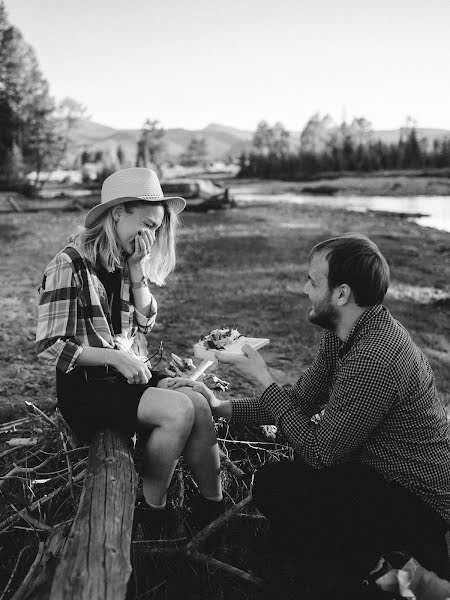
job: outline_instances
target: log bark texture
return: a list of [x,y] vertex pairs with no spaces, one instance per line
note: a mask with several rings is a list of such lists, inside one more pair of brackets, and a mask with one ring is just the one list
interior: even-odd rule
[[125,436],[109,429],[98,433],[93,441],[89,456],[84,486],[78,510],[53,581],[49,600],[122,600],[126,596],[127,583],[131,573],[130,550],[133,515],[137,483],[137,475],[133,463],[131,441]]

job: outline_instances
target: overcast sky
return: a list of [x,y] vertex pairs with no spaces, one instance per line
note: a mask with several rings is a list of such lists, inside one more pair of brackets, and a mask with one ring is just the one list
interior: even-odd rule
[[85,104],[92,120],[118,128],[140,128],[147,116],[159,120],[164,127],[201,128],[212,122],[253,130],[259,120],[280,121],[289,129],[300,130],[314,112],[328,113],[337,120],[366,116],[376,129],[398,128],[410,114],[422,127],[450,128],[450,0],[158,0],[4,0],[11,22],[19,28],[35,49],[43,72],[56,99],[70,96]]

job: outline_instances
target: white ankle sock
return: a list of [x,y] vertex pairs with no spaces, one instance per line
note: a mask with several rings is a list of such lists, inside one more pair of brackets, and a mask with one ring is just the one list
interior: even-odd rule
[[154,494],[152,493],[153,491],[147,480],[144,479],[143,484],[143,495],[146,502],[151,508],[158,510],[162,510],[166,507],[166,503],[167,497],[165,496],[163,497],[163,501],[161,504],[157,504],[149,500]]
[[166,502],[160,505],[158,505],[151,503],[146,500],[146,502],[150,508],[154,509],[155,510],[164,510],[166,507]]
[[211,496],[213,497],[207,496],[206,496],[202,494],[203,498],[207,499],[206,500],[218,502],[222,501],[223,497],[223,495],[221,494],[217,496]]

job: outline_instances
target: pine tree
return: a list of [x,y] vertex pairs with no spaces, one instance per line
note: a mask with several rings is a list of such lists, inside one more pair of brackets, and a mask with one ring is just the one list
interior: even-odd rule
[[272,150],[273,136],[273,132],[267,121],[263,120],[258,123],[257,128],[253,136],[252,143],[253,148],[255,149],[257,153],[267,156]]
[[24,39],[20,31],[9,23],[3,1],[0,5],[0,119],[2,127],[0,129],[0,169],[4,175],[5,162],[11,154],[14,143],[20,149],[26,170],[35,170],[39,172],[42,168],[54,165],[61,151],[60,138],[56,130],[54,114],[54,102],[49,93],[48,85],[41,72],[33,49]]
[[125,162],[125,157],[124,152],[121,145],[119,145],[116,152],[117,160],[118,163],[121,168],[124,166]]
[[206,139],[202,137],[198,137],[194,136],[191,139],[186,149],[181,156],[180,159],[181,164],[186,166],[205,165],[207,158],[207,148]]
[[152,167],[160,174],[162,161],[164,152],[165,142],[164,138],[165,132],[158,120],[152,120],[147,118],[142,129],[140,139],[138,140],[137,147],[136,166]]

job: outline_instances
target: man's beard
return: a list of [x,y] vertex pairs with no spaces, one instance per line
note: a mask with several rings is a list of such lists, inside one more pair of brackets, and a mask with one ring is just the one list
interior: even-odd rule
[[311,315],[311,312],[309,313],[308,318],[310,322],[323,328],[331,331],[335,331],[338,319],[337,310],[331,305],[330,301],[331,293],[317,306],[313,308],[314,311]]

